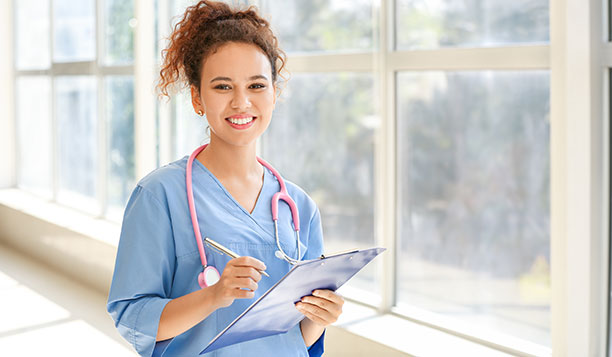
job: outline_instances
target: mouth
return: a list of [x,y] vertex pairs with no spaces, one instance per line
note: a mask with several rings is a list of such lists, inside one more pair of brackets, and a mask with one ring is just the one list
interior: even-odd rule
[[225,119],[231,126],[237,129],[246,129],[250,127],[254,122],[257,118],[256,116],[244,116],[240,115],[242,116],[235,116],[229,117]]

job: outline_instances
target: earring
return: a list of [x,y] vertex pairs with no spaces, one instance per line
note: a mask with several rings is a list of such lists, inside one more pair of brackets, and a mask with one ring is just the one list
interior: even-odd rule
[[203,114],[202,110],[198,110],[197,114],[200,116],[203,116]]

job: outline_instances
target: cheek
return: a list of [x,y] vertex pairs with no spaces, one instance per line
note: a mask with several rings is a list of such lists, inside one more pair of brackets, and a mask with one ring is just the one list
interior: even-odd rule
[[266,113],[269,114],[274,110],[275,104],[275,99],[273,94],[269,95],[266,95],[263,99],[262,97],[260,102],[261,107],[260,109]]

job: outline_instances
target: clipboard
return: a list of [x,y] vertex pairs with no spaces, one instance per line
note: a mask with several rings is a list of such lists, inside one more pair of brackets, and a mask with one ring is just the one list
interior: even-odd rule
[[274,285],[253,303],[212,340],[200,353],[200,355],[234,344],[273,335],[287,332],[302,320],[305,316],[296,309],[294,304],[304,296],[311,295],[313,290],[322,289],[336,290],[350,279],[378,255],[383,252],[386,248],[370,248],[363,250],[354,250],[312,260],[302,261],[293,266],[291,270]]

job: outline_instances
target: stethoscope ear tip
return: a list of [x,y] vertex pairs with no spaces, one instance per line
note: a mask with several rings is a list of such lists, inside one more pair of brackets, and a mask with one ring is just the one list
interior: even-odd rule
[[282,253],[278,250],[275,251],[275,256],[279,259],[283,260],[285,259]]

